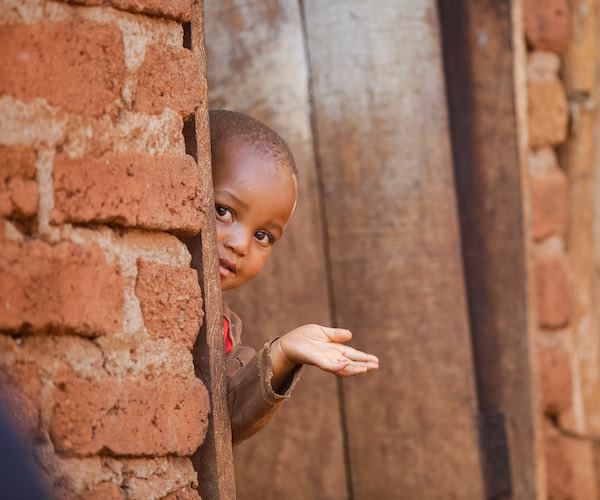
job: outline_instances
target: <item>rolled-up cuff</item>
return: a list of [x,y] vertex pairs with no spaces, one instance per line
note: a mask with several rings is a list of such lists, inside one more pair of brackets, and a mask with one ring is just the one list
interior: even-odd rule
[[273,372],[270,354],[272,344],[280,337],[278,337],[265,343],[263,347],[257,355],[258,365],[261,383],[261,392],[266,401],[274,403],[290,398],[292,392],[301,375],[303,365],[296,365],[293,370],[291,377],[284,392],[281,394],[273,390],[272,383]]
[[[277,339],[273,339],[265,344],[262,349],[243,364],[244,358],[241,354],[233,359],[242,364],[240,368],[229,374],[229,388],[228,395],[233,444],[236,444],[252,436],[266,424],[283,401],[288,399],[300,376],[302,369],[300,365],[292,373],[287,388],[283,394],[279,394],[272,390],[271,381],[273,376],[270,355],[271,344]],[[245,348],[251,352],[250,348]]]

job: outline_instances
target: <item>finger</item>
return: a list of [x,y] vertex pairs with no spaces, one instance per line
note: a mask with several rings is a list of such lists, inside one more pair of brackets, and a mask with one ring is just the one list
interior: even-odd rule
[[337,374],[341,372],[348,366],[353,362],[342,356],[338,356],[332,355],[322,357],[316,364],[319,368],[332,373]]
[[334,328],[321,326],[319,325],[321,329],[328,339],[332,342],[339,343],[343,342],[347,342],[352,339],[352,334],[348,329]]
[[337,375],[347,377],[363,374],[369,371],[368,367],[364,364],[353,364],[348,365],[342,370],[337,373]]
[[345,345],[340,345],[335,347],[345,356],[353,361],[370,362],[379,364],[379,359],[375,356]]

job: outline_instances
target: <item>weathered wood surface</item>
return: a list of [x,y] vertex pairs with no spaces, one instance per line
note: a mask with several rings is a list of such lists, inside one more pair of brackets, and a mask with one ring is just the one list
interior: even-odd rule
[[479,499],[483,497],[476,420],[477,409],[448,132],[441,48],[435,1],[304,1],[305,17],[320,162],[323,171],[324,197],[337,322],[355,332],[354,344],[381,357],[380,373],[344,382],[353,498],[441,498]]
[[505,415],[512,480],[504,481],[497,477],[498,454],[488,457],[488,491],[496,498],[535,499],[535,417],[531,386],[530,345],[534,331],[528,320],[527,253],[521,178],[523,168],[519,156],[517,117],[515,105],[514,61],[511,1],[467,0],[460,2],[442,0],[440,4],[444,44],[446,80],[463,251],[480,412],[485,416],[499,412]]
[[[298,165],[300,193],[299,203],[284,237],[275,247],[271,261],[257,279],[224,298],[242,318],[244,323],[244,342],[258,348],[269,338],[277,336],[302,324],[313,322],[331,324],[330,317],[316,172],[314,163],[307,84],[307,73],[299,8],[297,2],[277,1],[206,1],[206,20],[210,108],[226,108],[244,112],[263,121],[281,134],[291,147]],[[341,424],[336,379],[308,366],[290,401],[280,410],[264,431],[234,449],[238,499],[347,499]]]
[[[235,483],[231,445],[231,431],[227,403],[227,384],[224,367],[224,344],[223,335],[222,304],[216,247],[215,219],[207,216],[207,223],[201,234],[186,241],[192,255],[192,267],[198,270],[205,314],[202,328],[193,349],[194,363],[197,376],[203,380],[210,394],[211,402],[211,410],[207,435],[203,444],[191,459],[199,477],[199,491],[203,499],[220,500],[232,500],[236,498]],[[209,207],[213,204],[207,98],[205,93],[202,106],[195,113],[193,124],[195,131],[186,126],[186,149],[193,148],[188,153],[192,154],[197,161],[200,177],[205,184],[205,192],[209,193]],[[205,70],[205,50],[203,1],[197,0],[192,3],[192,21],[186,32],[187,40],[201,68]]]

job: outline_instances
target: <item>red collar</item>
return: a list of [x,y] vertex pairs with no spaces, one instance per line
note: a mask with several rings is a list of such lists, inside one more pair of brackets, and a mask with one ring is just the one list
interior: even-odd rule
[[230,333],[230,322],[228,318],[224,316],[224,334],[225,352],[228,353],[232,351],[232,349],[233,345]]

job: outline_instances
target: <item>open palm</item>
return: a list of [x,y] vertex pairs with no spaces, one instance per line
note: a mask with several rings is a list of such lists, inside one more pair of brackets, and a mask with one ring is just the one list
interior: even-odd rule
[[352,334],[349,330],[326,327],[315,324],[308,324],[291,331],[279,339],[280,348],[287,361],[292,364],[310,364],[340,376],[352,376],[378,369],[379,362],[377,357],[343,344],[352,339]]

